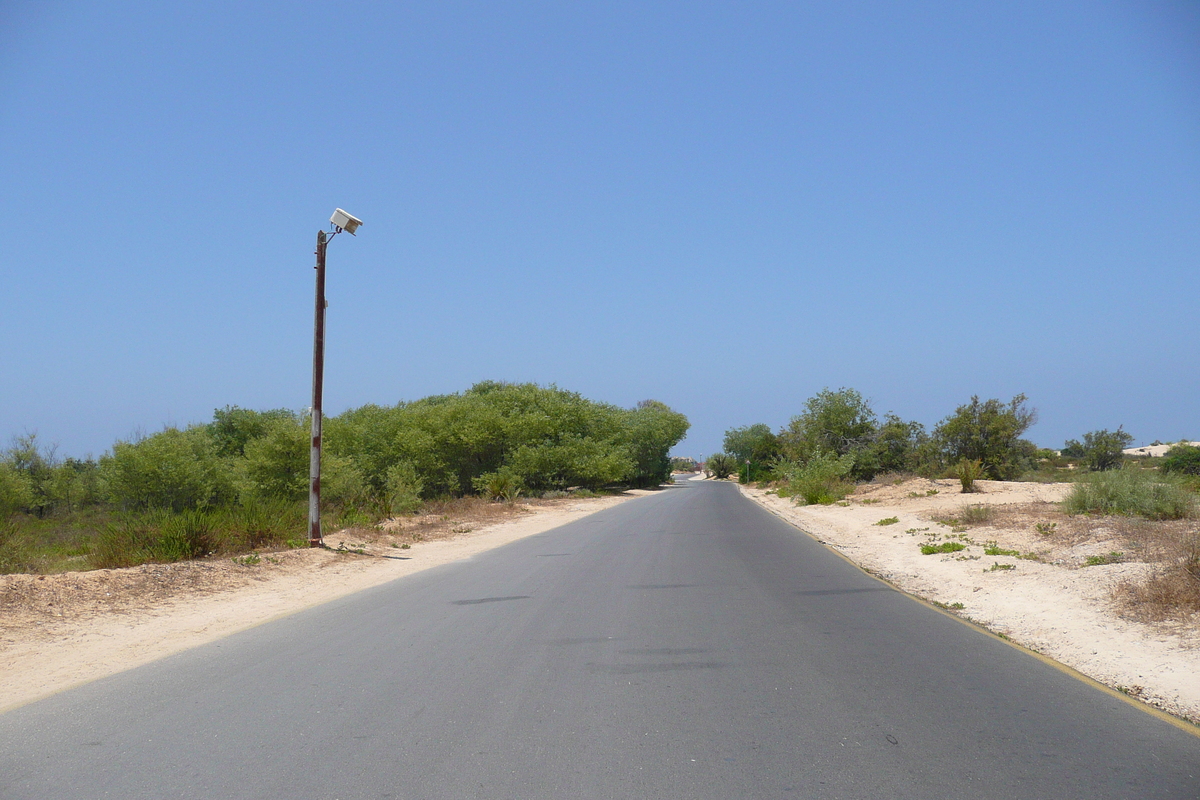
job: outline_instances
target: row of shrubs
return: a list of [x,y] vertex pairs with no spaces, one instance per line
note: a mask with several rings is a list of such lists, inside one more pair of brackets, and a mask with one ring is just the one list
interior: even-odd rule
[[[45,551],[48,540],[63,539],[68,550],[86,549],[94,566],[120,566],[147,561],[172,561],[207,553],[253,549],[303,535],[309,476],[310,420],[306,414],[286,410],[254,411],[231,406],[216,411],[211,422],[119,442],[98,460],[60,459],[32,435],[18,438],[0,461],[0,571],[26,570],[34,553]],[[687,417],[654,400],[630,409],[595,402],[553,386],[484,382],[464,392],[389,406],[367,405],[323,421],[322,498],[333,523],[363,523],[414,511],[430,499],[478,494],[504,499],[582,488],[654,485],[670,478],[670,450],[688,431]]]
[[794,474],[816,460],[818,471],[839,470],[846,479],[863,481],[885,472],[940,474],[964,460],[979,461],[987,478],[1010,481],[1035,463],[1040,455],[1037,446],[1021,437],[1036,420],[1036,411],[1028,406],[1024,394],[1003,402],[997,399],[981,400],[976,396],[940,422],[931,432],[920,423],[889,413],[880,421],[867,399],[854,389],[823,390],[805,402],[804,410],[776,433],[763,423],[729,430],[725,433],[724,452],[708,459],[706,468],[716,471],[764,471],[771,465],[788,464],[784,471]]
[[806,402],[804,410],[776,433],[763,423],[726,431],[723,452],[709,457],[703,468],[718,479],[737,474],[742,482],[770,482],[784,495],[805,503],[829,503],[844,498],[858,481],[870,480],[883,472],[957,478],[968,493],[979,479],[1012,480],[1040,469],[1043,476],[1078,466],[1075,474],[1093,474],[1072,496],[1077,509],[1102,513],[1133,513],[1155,519],[1176,518],[1193,513],[1195,497],[1187,477],[1200,475],[1200,448],[1185,444],[1175,445],[1150,473],[1122,455],[1133,439],[1122,428],[1089,432],[1079,440],[1068,440],[1061,452],[1040,449],[1022,436],[1038,418],[1023,394],[1008,400],[971,398],[927,432],[923,425],[888,414],[880,422],[866,399],[855,389],[822,390]]

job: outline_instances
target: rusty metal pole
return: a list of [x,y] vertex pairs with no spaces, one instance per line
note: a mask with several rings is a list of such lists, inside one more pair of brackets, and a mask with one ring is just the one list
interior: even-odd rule
[[320,547],[323,543],[320,515],[320,484],[321,462],[323,372],[325,329],[325,274],[327,238],[325,231],[319,231],[317,238],[316,287],[314,338],[311,446],[310,458],[309,547]]

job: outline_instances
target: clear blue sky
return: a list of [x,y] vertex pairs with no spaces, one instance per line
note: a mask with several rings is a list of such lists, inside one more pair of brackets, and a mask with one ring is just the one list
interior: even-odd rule
[[719,450],[725,429],[760,422],[781,427],[821,388],[856,387],[876,409],[932,425],[970,398],[1026,394],[1041,416],[1029,437],[1045,446],[1123,424],[1139,443],[1200,435],[1200,3],[1190,2],[534,2],[173,3],[4,0],[0,13],[0,207],[7,226],[1,269],[0,438],[33,431],[68,455],[102,454],[117,438],[210,419],[216,406],[305,408],[310,402],[314,236],[338,205],[366,221],[357,238],[338,236],[330,246],[326,413],[462,390],[483,379],[552,384],[625,407],[654,397],[689,415],[694,428],[676,452],[696,456]]

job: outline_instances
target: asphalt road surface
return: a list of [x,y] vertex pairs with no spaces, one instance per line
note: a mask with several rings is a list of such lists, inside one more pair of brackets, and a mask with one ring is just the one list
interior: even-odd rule
[[0,798],[514,798],[847,798],[1061,798],[1142,800],[1200,798],[1200,739],[972,627],[898,593],[720,483],[691,481],[464,561],[423,572],[0,715]]

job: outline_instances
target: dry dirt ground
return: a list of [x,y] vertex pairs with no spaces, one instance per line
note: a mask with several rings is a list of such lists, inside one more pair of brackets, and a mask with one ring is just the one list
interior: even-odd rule
[[[842,505],[800,506],[761,489],[741,487],[745,494],[901,590],[924,598],[1109,686],[1200,725],[1200,618],[1156,622],[1139,617],[1120,601],[1124,586],[1141,581],[1155,570],[1156,544],[1165,536],[1179,536],[1196,531],[1196,522],[1141,523],[1123,518],[1067,517],[1057,506],[1072,484],[978,482],[981,493],[962,494],[958,481],[914,479],[905,482],[861,485]],[[990,506],[986,522],[966,523],[964,506]],[[965,544],[961,551],[922,555],[920,545]],[[989,555],[984,550],[990,547],[1020,555]]]
[[252,556],[47,575],[0,575],[0,668],[5,676],[0,712],[79,684],[122,671],[268,621],[418,571],[463,558],[562,525],[647,492],[633,491],[616,496],[538,500],[510,505],[481,502],[460,502],[438,510],[446,512],[393,520],[379,529],[342,531],[324,536],[328,548],[261,552]]

